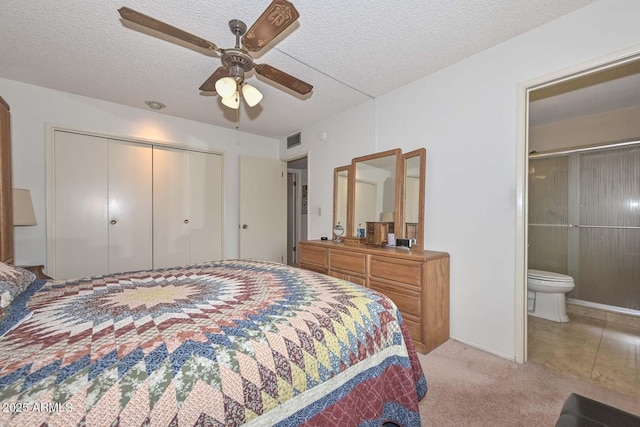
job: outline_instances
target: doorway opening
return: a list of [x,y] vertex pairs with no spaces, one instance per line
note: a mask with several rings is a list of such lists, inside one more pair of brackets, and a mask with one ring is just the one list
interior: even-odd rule
[[[602,383],[598,378],[612,378],[617,370],[610,372],[612,355],[600,354],[603,349],[639,345],[619,339],[623,335],[606,332],[626,328],[626,332],[640,339],[640,318],[635,314],[637,323],[619,325],[626,321],[619,311],[637,311],[628,309],[616,310],[611,303],[586,303],[577,299],[598,295],[613,301],[610,289],[640,286],[636,270],[640,262],[640,252],[628,249],[636,246],[638,239],[628,236],[640,234],[640,185],[635,178],[640,167],[640,158],[634,151],[640,138],[640,125],[636,119],[640,112],[640,57],[637,50],[573,70],[520,85],[520,101],[518,155],[518,219],[516,279],[518,300],[516,308],[518,329],[516,361],[529,360],[554,367],[570,367],[570,374],[624,393],[624,387],[637,388],[638,384],[628,384],[627,378],[636,378],[640,366],[633,367],[612,384]],[[569,323],[554,322],[529,315],[530,307],[527,289],[527,271],[532,268],[570,275],[576,280],[576,289],[567,301]],[[593,355],[586,348],[591,337],[577,337],[567,331],[600,330],[593,339]],[[598,258],[606,263],[598,272],[598,283],[592,283]],[[603,254],[616,260],[616,267],[603,260]],[[554,360],[554,349],[559,357],[567,354],[571,360]],[[572,339],[579,354],[569,355]],[[602,276],[608,271],[616,271],[621,274]],[[580,371],[580,360],[584,360],[584,372]],[[599,290],[600,284],[609,288]],[[632,188],[626,188],[627,180]],[[638,306],[635,300],[628,302]]]
[[307,156],[287,161],[287,264],[293,266],[298,266],[298,245],[299,241],[307,239],[308,209],[308,196],[307,192],[308,186],[308,161]]

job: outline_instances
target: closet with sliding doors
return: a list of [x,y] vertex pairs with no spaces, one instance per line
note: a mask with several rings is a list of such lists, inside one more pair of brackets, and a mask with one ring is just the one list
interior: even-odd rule
[[221,154],[116,139],[56,129],[49,147],[48,174],[48,271],[55,279],[66,279],[145,269],[170,267],[220,259],[223,255],[223,160]]

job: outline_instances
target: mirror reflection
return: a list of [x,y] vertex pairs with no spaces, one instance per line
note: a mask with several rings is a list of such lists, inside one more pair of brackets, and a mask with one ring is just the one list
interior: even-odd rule
[[404,189],[403,204],[404,208],[403,229],[404,238],[415,239],[417,244],[422,244],[424,226],[422,220],[424,213],[424,204],[425,182],[424,178],[426,163],[426,149],[421,149],[410,152],[404,155]]
[[354,219],[351,230],[351,234],[356,237],[362,238],[366,237],[366,221],[386,221],[395,222],[396,203],[398,149],[385,152],[354,159],[353,163],[355,176],[354,189]]
[[[334,173],[334,209],[333,222],[334,230],[337,225],[341,226],[343,230],[347,230],[348,218],[348,186],[350,165],[341,167],[335,168]],[[334,231],[334,240],[338,237]]]

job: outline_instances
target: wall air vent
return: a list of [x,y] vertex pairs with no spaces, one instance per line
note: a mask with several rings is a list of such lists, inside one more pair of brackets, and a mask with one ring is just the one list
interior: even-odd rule
[[287,137],[287,149],[289,149],[293,147],[301,144],[301,133],[299,132],[297,133]]

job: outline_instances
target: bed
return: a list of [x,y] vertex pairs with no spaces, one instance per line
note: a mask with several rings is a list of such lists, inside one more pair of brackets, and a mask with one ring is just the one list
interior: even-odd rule
[[348,425],[379,426],[389,422],[404,426],[419,426],[418,401],[425,395],[427,384],[407,330],[395,305],[381,294],[346,281],[280,264],[253,260],[228,260],[170,269],[154,270],[65,281],[36,280],[11,301],[11,314],[0,323],[0,416],[1,425],[239,426]]
[[0,98],[0,247],[0,425],[19,426],[349,426],[419,426],[418,401],[426,395],[427,384],[407,328],[393,302],[381,294],[346,281],[305,270],[257,260],[228,260],[177,268],[134,272],[64,281],[38,281],[32,273],[13,265],[13,238],[9,116],[8,105]]

